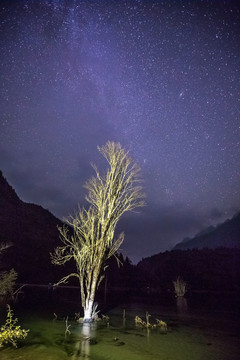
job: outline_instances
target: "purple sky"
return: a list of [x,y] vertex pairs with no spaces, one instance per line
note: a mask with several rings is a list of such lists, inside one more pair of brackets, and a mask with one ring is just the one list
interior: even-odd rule
[[240,197],[240,12],[236,1],[74,1],[22,1],[1,1],[0,10],[0,110],[0,169],[23,201],[35,203],[47,208],[59,218],[65,217],[74,212],[78,204],[84,204],[85,191],[81,185],[94,173],[89,163],[94,162],[103,169],[104,163],[97,151],[97,145],[102,145],[108,140],[118,141],[129,150],[141,167],[147,199],[147,206],[138,214],[126,215],[119,225],[119,230],[125,230],[125,242],[122,247],[124,254],[135,262],[144,257],[170,249],[186,236],[191,236],[211,224],[217,224],[239,211]]

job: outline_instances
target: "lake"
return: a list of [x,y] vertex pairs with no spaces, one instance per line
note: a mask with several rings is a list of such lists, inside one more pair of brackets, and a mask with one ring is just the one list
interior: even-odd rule
[[[60,289],[50,292],[45,289],[29,289],[25,291],[25,297],[11,306],[22,328],[30,329],[28,336],[18,348],[6,347],[0,349],[0,360],[62,360],[66,359],[77,360],[83,359],[98,360],[188,360],[240,360],[239,339],[240,335],[238,300],[235,296],[215,294],[212,296],[204,294],[196,294],[188,298],[160,297],[145,297],[145,298],[121,296],[114,306],[99,306],[109,318],[92,324],[80,324],[75,321],[75,313],[79,312],[78,291],[74,290]],[[150,314],[150,323],[156,323],[156,318],[167,323],[167,331],[157,328],[148,329],[135,325],[135,316],[139,316],[146,322],[146,311]],[[1,325],[5,322],[6,308],[2,306],[0,314]]]

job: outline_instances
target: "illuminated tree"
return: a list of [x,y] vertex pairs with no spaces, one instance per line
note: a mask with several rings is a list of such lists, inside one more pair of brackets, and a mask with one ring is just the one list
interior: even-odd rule
[[101,175],[94,164],[95,175],[84,185],[88,192],[86,199],[90,204],[88,211],[84,208],[79,210],[77,214],[66,221],[73,229],[73,235],[70,235],[67,225],[58,228],[63,246],[57,247],[52,255],[52,263],[61,265],[73,258],[76,264],[77,271],[66,276],[57,283],[66,282],[70,277],[74,276],[78,278],[80,283],[82,306],[84,310],[84,321],[92,321],[94,316],[93,306],[95,297],[96,290],[104,276],[104,271],[106,267],[106,260],[116,253],[125,238],[123,232],[115,239],[115,232],[116,226],[119,220],[124,213],[138,207],[144,206],[143,195],[139,177],[139,168],[119,143],[107,142],[105,146],[97,148],[107,161],[108,167],[106,174]]
[[175,281],[173,281],[174,289],[175,293],[177,297],[181,297],[185,295],[186,291],[187,284],[179,275]]

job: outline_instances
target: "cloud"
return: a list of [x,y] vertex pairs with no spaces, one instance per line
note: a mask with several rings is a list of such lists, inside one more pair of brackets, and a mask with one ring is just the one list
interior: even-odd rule
[[138,214],[130,214],[125,216],[121,221],[118,228],[125,232],[125,241],[122,247],[124,253],[127,253],[130,258],[134,262],[138,262],[143,257],[147,257],[157,253],[172,249],[175,245],[186,237],[192,237],[198,232],[211,224],[208,216],[196,209],[186,207],[182,204],[177,203],[172,206],[150,206],[145,208]]

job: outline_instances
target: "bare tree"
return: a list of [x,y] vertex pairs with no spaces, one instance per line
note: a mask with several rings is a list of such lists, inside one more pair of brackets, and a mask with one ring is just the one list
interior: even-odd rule
[[85,185],[88,192],[86,199],[90,204],[88,211],[84,208],[79,210],[77,214],[66,221],[73,229],[73,235],[69,235],[69,231],[66,225],[58,228],[63,246],[56,248],[52,258],[54,264],[62,265],[73,258],[76,264],[77,271],[66,276],[57,283],[66,282],[70,277],[75,276],[79,279],[80,285],[82,306],[84,310],[84,321],[93,321],[93,307],[96,290],[104,276],[104,271],[106,267],[106,260],[116,253],[125,238],[123,232],[115,239],[115,232],[116,226],[119,220],[124,213],[138,207],[144,206],[144,197],[140,182],[139,173],[140,169],[131,158],[128,153],[119,143],[108,142],[103,146],[98,148],[99,152],[104,156],[108,164],[108,168],[105,175],[101,175],[94,164],[95,176],[89,179]]

